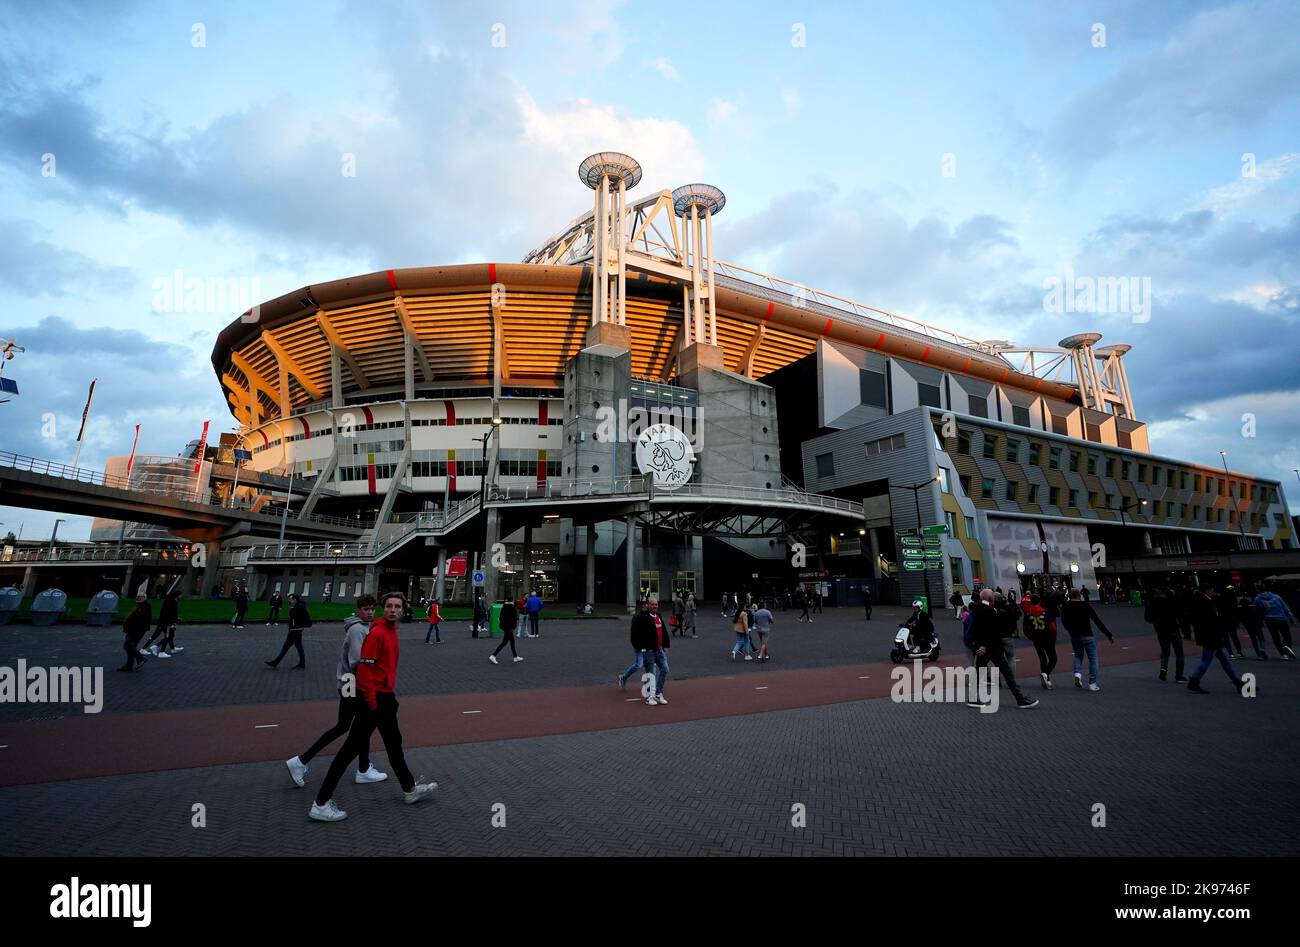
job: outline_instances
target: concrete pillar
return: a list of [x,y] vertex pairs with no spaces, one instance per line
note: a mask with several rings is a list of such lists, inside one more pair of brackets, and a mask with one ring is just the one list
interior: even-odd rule
[[629,513],[626,517],[626,605],[628,614],[636,614],[639,590],[638,581],[636,530],[636,520],[635,515]]
[[447,552],[446,547],[438,547],[437,562],[437,569],[434,596],[441,601],[445,596],[445,584],[446,572]]
[[595,524],[587,524],[586,529],[586,596],[585,601],[594,605],[596,596],[595,563],[597,536],[597,529]]
[[202,577],[201,594],[204,598],[210,595],[212,586],[216,584],[219,566],[221,544],[219,540],[212,540],[204,543],[204,563]]
[[868,529],[868,533],[870,542],[871,560],[871,575],[876,578],[880,577],[879,567],[880,557],[880,549],[877,528],[873,527]]
[[532,565],[532,526],[527,524],[524,529],[522,557],[523,593],[532,592],[532,581],[531,577]]
[[345,406],[341,373],[342,359],[337,349],[330,347],[330,354],[331,402],[331,407],[337,409]]
[[482,571],[484,572],[484,592],[489,603],[493,603],[497,600],[498,592],[498,569],[494,562],[493,548],[500,542],[500,531],[499,512],[497,508],[489,506],[486,511],[486,544],[487,552],[483,559]]
[[134,570],[134,561],[130,561],[127,565],[120,595],[124,599],[133,598],[135,593],[132,587],[132,582]]
[[363,581],[363,593],[373,595],[377,594],[377,570],[375,565],[371,564],[366,566]]
[[28,566],[25,570],[22,587],[22,597],[26,598],[32,596],[35,583],[36,575],[32,566]]

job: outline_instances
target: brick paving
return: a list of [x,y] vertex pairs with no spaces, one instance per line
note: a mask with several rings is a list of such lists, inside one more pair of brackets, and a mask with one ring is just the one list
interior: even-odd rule
[[[1101,694],[1057,688],[1037,710],[983,715],[961,705],[899,704],[880,699],[648,726],[409,749],[411,768],[442,783],[433,801],[404,807],[392,782],[371,786],[342,785],[335,798],[351,817],[339,825],[310,824],[305,814],[329,758],[315,760],[307,790],[292,787],[281,762],[213,766],[0,788],[0,851],[13,855],[498,854],[663,854],[1296,855],[1300,844],[1286,801],[1300,791],[1299,664],[1244,662],[1260,678],[1260,697],[1238,699],[1215,668],[1205,680],[1212,693],[1201,698],[1155,678],[1150,662],[1105,666]],[[697,676],[744,674],[717,652],[699,651]],[[826,654],[852,652],[843,636],[858,633],[847,620],[840,631],[827,631]],[[495,668],[482,660],[484,675],[469,667],[460,673],[497,685],[514,667]],[[1120,633],[1139,630],[1117,610],[1105,618]],[[190,827],[192,804],[206,806],[207,828]],[[1107,806],[1107,828],[1091,827],[1092,805]],[[807,826],[791,826],[791,805],[807,806]],[[505,804],[507,825],[492,828],[493,803]],[[799,639],[815,664],[822,638]],[[575,654],[599,647],[575,634]],[[620,665],[622,627],[609,655]],[[679,696],[668,710],[685,711]]]

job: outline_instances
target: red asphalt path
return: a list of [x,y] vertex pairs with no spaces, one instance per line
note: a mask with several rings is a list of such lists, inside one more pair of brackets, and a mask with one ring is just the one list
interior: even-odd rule
[[[890,696],[892,664],[877,663],[782,671],[748,662],[732,675],[669,680],[668,705],[646,706],[635,678],[620,692],[612,680],[608,686],[403,697],[399,691],[401,729],[405,747],[428,747],[635,727],[834,704]],[[0,786],[16,785],[286,759],[302,751],[337,720],[337,700],[96,715],[80,714],[57,720],[0,724]],[[1157,660],[1160,648],[1152,635],[1100,643],[1102,667]],[[1069,684],[1071,659],[1068,640],[1058,645],[1057,681]],[[1022,679],[1033,682],[1037,662],[1032,649],[1017,648]],[[934,666],[961,666],[965,655],[945,657]],[[337,752],[342,738],[325,751]]]

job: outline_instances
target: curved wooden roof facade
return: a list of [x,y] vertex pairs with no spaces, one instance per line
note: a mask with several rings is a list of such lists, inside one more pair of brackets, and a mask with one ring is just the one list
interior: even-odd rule
[[[404,343],[408,326],[417,345],[416,383],[450,387],[492,384],[495,319],[500,318],[503,385],[562,388],[565,364],[584,346],[591,313],[591,269],[587,266],[505,263],[388,270],[306,287],[269,301],[227,326],[219,335],[211,359],[235,417],[248,425],[279,416],[285,396],[291,412],[330,397],[332,349],[341,354],[344,394],[364,390],[403,389],[405,373]],[[769,298],[756,286],[730,280],[717,286],[717,337],[728,370],[758,378],[810,354],[821,337],[1067,401],[1079,400],[1075,387],[1015,372],[1003,359],[846,312]],[[682,289],[668,280],[628,274],[627,320],[632,340],[633,373],[668,380],[674,372],[682,320]],[[504,286],[504,305],[492,306],[492,285]]]

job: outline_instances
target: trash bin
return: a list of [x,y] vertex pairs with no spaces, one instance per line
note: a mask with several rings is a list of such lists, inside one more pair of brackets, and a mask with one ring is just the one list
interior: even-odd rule
[[57,623],[67,608],[67,595],[59,589],[49,589],[38,594],[30,607],[30,615],[33,626],[49,626]]
[[490,637],[501,633],[500,617],[503,607],[503,603],[497,603],[490,606],[488,636]]
[[17,614],[22,598],[21,589],[10,587],[0,589],[0,625],[8,624]]
[[104,590],[93,596],[87,608],[86,619],[89,626],[110,626],[114,621],[120,600],[117,594],[108,590]]

